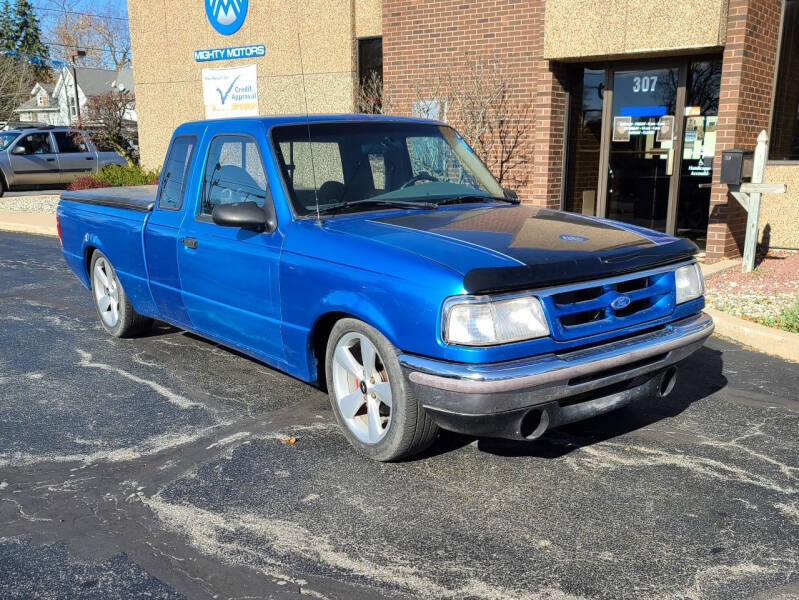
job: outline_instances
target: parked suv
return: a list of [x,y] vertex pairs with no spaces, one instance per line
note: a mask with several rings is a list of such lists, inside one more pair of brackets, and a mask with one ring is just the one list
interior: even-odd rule
[[18,187],[53,186],[66,185],[79,175],[93,173],[110,164],[126,165],[125,159],[115,152],[101,151],[92,143],[84,133],[64,127],[52,128],[29,128],[0,131],[0,196],[6,191]]

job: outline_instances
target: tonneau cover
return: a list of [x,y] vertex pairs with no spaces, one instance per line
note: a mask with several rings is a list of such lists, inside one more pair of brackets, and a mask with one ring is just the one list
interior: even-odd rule
[[75,191],[65,191],[60,195],[60,200],[130,209],[142,212],[152,211],[158,187],[154,185],[145,185],[143,186],[113,187]]

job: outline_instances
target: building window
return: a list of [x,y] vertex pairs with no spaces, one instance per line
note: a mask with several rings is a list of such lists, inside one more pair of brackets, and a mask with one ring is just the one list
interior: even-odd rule
[[358,83],[358,89],[356,101],[358,112],[369,113],[383,113],[383,76],[382,53],[382,37],[372,37],[370,38],[361,38],[356,40],[358,61],[357,67]]
[[48,99],[46,95],[42,94],[41,94],[37,96],[37,106],[42,107],[47,107],[48,105]]
[[358,52],[358,77],[362,85],[372,77],[376,77],[382,80],[383,70],[382,37],[372,37],[370,38],[361,38],[357,40]]
[[799,160],[799,0],[785,0],[782,36],[775,93],[769,159],[774,160]]
[[75,117],[77,113],[76,110],[75,101],[74,97],[69,97],[68,100],[69,108],[69,112],[71,117]]

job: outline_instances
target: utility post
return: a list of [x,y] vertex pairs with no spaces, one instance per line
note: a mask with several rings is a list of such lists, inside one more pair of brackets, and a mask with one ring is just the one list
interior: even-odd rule
[[728,184],[728,190],[747,212],[747,221],[742,266],[742,272],[746,273],[754,270],[755,258],[758,234],[758,227],[761,197],[762,193],[786,193],[786,185],[781,183],[769,184],[763,183],[768,150],[769,137],[765,130],[762,130],[757,139],[757,143],[754,153],[752,165],[751,182],[734,185]]
[[86,56],[86,50],[74,50],[70,55],[72,60],[71,67],[72,65],[73,82],[76,113],[76,119],[79,121],[81,117],[80,113],[79,92],[77,79],[76,64],[77,58]]

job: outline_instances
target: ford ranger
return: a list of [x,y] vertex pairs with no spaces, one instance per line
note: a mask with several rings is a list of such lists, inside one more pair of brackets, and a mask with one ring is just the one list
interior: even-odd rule
[[65,262],[90,291],[102,326],[113,336],[132,336],[145,330],[156,318],[235,349],[326,390],[341,430],[356,449],[377,461],[395,460],[423,451],[442,428],[473,435],[534,440],[550,428],[610,411],[640,399],[655,401],[673,391],[678,363],[699,348],[714,329],[712,320],[704,314],[703,282],[692,242],[635,226],[521,204],[512,191],[504,190],[457,132],[445,124],[424,120],[359,115],[258,117],[185,123],[173,133],[158,186],[63,192],[57,214]]

